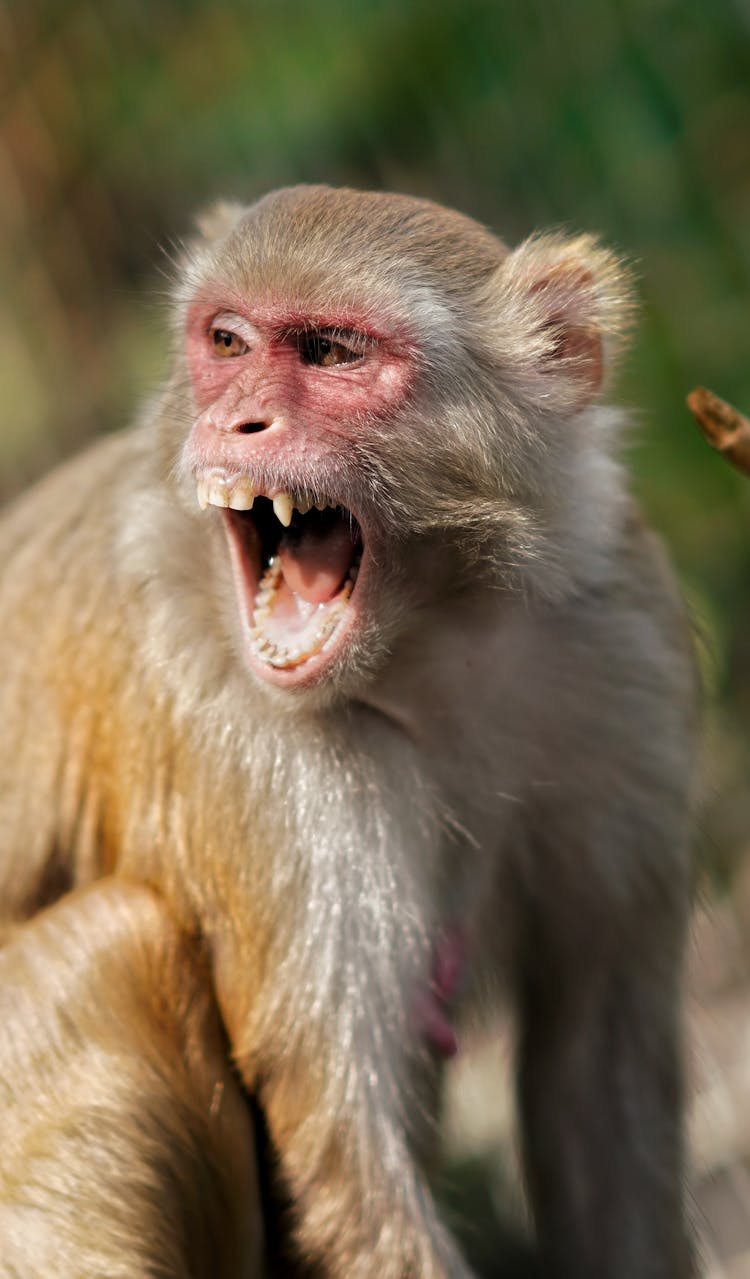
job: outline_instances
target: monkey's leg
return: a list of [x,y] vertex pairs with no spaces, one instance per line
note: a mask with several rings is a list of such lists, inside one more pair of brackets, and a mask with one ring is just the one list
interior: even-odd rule
[[644,916],[640,933],[636,926],[620,931],[617,919],[575,920],[562,909],[563,925],[537,920],[541,927],[529,941],[523,995],[519,1089],[527,1178],[546,1275],[553,1279],[683,1279],[695,1274],[683,1211],[681,1035],[679,1006],[680,924],[665,919],[663,932],[655,919]]
[[100,1276],[235,1279],[259,1275],[261,1237],[252,1133],[246,1106],[230,1070],[206,974],[193,946],[179,933],[158,899],[146,888],[105,879],[89,889],[75,893],[12,932],[0,954],[0,1111],[4,1133],[0,1150],[0,1276],[15,1279],[93,1279]]

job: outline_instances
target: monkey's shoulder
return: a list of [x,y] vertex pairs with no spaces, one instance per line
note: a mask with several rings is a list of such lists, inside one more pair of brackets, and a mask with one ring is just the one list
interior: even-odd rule
[[[56,560],[63,546],[77,540],[100,544],[118,517],[117,498],[145,483],[153,472],[153,461],[149,454],[149,433],[147,427],[141,426],[101,438],[80,453],[62,463],[13,500],[0,516],[0,559],[5,569],[17,555],[42,561],[45,550],[58,549],[52,559]],[[90,530],[97,528],[97,538],[91,538]]]
[[143,534],[144,520],[136,513],[142,494],[148,493],[153,463],[149,460],[147,431],[137,429],[104,438],[79,455],[65,462],[12,502],[0,519],[0,608],[5,619],[2,646],[5,657],[4,694],[31,696],[31,688],[42,682],[51,668],[69,671],[91,659],[94,648],[102,648],[114,632],[135,619],[127,597],[135,591],[124,585],[122,544],[133,518]]

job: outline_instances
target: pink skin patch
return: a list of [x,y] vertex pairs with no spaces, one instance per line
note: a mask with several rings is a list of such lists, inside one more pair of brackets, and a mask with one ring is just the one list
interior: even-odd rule
[[[384,419],[406,398],[414,363],[414,349],[397,334],[376,337],[366,319],[342,313],[300,320],[291,309],[260,310],[224,296],[222,307],[207,297],[198,297],[188,311],[186,339],[189,370],[200,415],[193,433],[195,459],[202,454],[206,465],[240,464],[243,457],[294,453],[299,448],[302,459],[345,442],[351,434],[351,422]],[[327,368],[301,361],[294,330],[310,324],[333,331],[354,329],[366,344],[354,362]],[[248,326],[241,331],[247,339],[247,350],[232,358],[218,356],[211,338],[211,323],[217,312],[232,309]],[[249,437],[242,432],[243,425],[251,421],[263,426],[266,431]]]
[[438,1054],[447,1058],[455,1056],[459,1050],[459,1043],[449,1017],[449,1006],[459,988],[466,969],[467,949],[466,939],[459,929],[455,928],[446,931],[435,947],[430,983],[427,988],[420,991],[415,1002],[415,1010],[418,1031]]

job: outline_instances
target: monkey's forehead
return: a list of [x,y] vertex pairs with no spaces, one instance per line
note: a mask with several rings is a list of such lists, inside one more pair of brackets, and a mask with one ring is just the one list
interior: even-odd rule
[[463,270],[474,271],[497,265],[506,251],[500,239],[486,228],[466,215],[428,200],[400,194],[318,186],[299,185],[271,192],[245,211],[246,227],[293,240],[301,236],[316,244],[331,236],[342,246],[360,254],[371,252],[407,256],[421,263],[425,270],[449,270],[452,264]]
[[223,230],[213,241],[203,241],[203,283],[211,276],[229,280],[235,288],[267,300],[292,297],[301,304],[307,299],[339,304],[396,300],[419,285],[436,290],[444,297],[458,299],[482,284],[508,252],[500,239],[472,219],[431,202],[407,196],[320,186],[298,186],[274,191],[247,208],[236,206],[227,210]]

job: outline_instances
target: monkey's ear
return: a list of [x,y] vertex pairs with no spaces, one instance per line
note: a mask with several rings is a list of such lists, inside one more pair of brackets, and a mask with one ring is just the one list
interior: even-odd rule
[[500,294],[500,315],[495,311],[505,333],[515,333],[514,350],[505,352],[527,380],[526,390],[536,398],[540,393],[554,411],[577,411],[587,406],[598,394],[618,348],[622,345],[632,314],[632,289],[628,272],[612,253],[600,246],[596,239],[588,235],[572,238],[554,233],[532,237],[510,253],[498,270],[494,283]]
[[245,211],[245,207],[238,202],[219,200],[200,212],[195,219],[196,227],[205,240],[212,241],[221,239],[236,226]]

